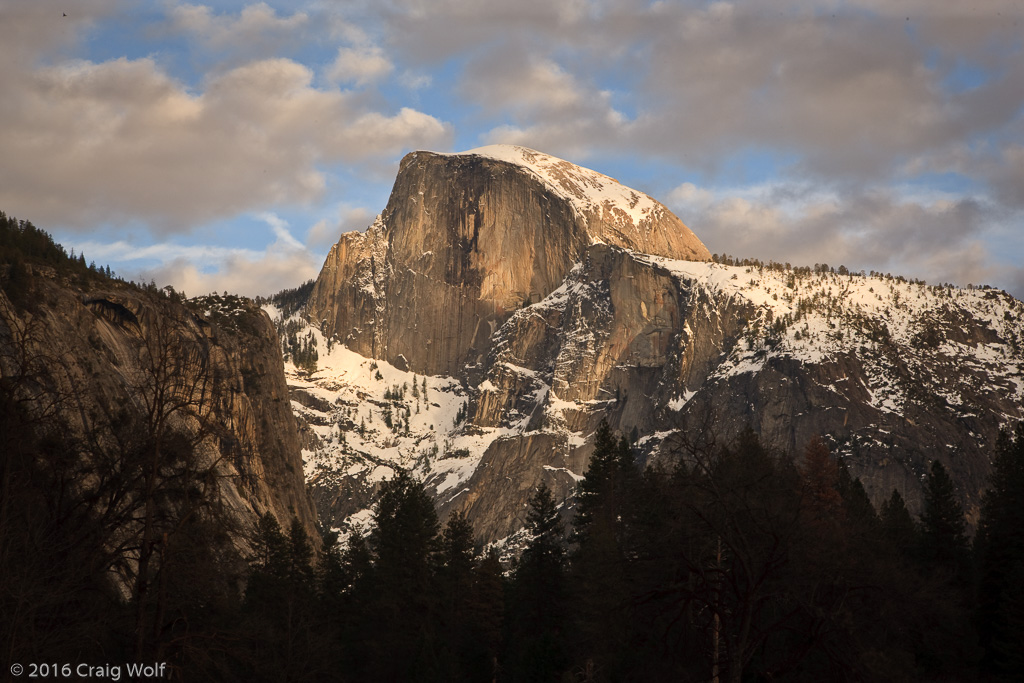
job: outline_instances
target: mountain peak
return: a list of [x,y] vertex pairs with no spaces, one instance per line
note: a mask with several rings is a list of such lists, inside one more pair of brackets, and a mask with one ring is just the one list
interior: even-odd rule
[[359,353],[396,363],[401,355],[415,372],[455,374],[468,363],[480,363],[488,351],[492,332],[523,304],[539,301],[560,285],[572,267],[581,261],[592,244],[602,244],[679,260],[710,261],[708,249],[671,211],[647,195],[623,186],[612,178],[561,159],[522,146],[496,145],[457,154],[411,152],[402,160],[389,201],[378,222],[364,233],[346,233],[331,251],[314,288],[307,310],[323,331]]
[[[455,156],[476,156],[508,163],[522,168],[538,180],[554,194],[569,203],[580,218],[596,215],[620,228],[649,231],[652,224],[671,212],[663,205],[645,193],[625,186],[612,177],[549,154],[518,145],[493,144],[450,155]],[[694,246],[692,257],[698,260],[707,260],[710,256]]]

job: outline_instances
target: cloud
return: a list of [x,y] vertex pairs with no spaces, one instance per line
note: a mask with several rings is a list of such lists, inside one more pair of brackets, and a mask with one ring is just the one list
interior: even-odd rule
[[287,17],[279,17],[275,9],[262,2],[243,8],[238,15],[217,15],[209,6],[186,4],[169,4],[167,23],[170,31],[182,33],[199,41],[205,49],[235,62],[274,55],[285,47],[298,45],[311,18],[304,12],[297,12]]
[[358,87],[382,79],[388,75],[394,70],[394,66],[379,47],[375,46],[354,48],[339,48],[337,56],[327,73],[328,78],[334,83],[355,83]]
[[227,256],[217,269],[211,272],[203,272],[189,259],[176,259],[155,268],[140,271],[140,280],[147,281],[151,278],[162,285],[169,284],[190,296],[225,291],[251,297],[271,295],[286,288],[292,288],[308,280],[316,277],[322,264],[304,253],[279,253],[269,250],[253,258],[245,254],[232,254]]
[[[447,149],[453,141],[516,142],[580,162],[592,157],[630,159],[661,187],[678,185],[669,200],[711,247],[745,255],[876,268],[914,268],[929,279],[1010,281],[1017,274],[1000,264],[996,236],[1020,232],[1024,183],[1024,11],[1016,0],[947,5],[929,0],[761,0],[757,3],[629,0],[522,0],[389,0],[379,3],[261,3],[231,10],[167,1],[162,29],[191,50],[185,55],[152,54],[107,61],[74,60],[91,28],[131,7],[116,0],[81,0],[66,21],[57,21],[45,3],[22,1],[0,4],[0,78],[6,94],[0,116],[0,207],[50,226],[145,225],[155,232],[186,231],[211,220],[280,207],[314,206],[315,222],[328,195],[359,190],[344,174],[384,184],[392,179],[397,156],[409,148]],[[304,235],[309,245],[329,245],[346,222],[340,209]],[[180,64],[205,72],[201,80],[184,82],[191,72]]]
[[552,59],[538,57],[516,50],[495,52],[484,59],[476,60],[467,68],[462,89],[467,96],[493,112],[520,112],[530,114],[544,114],[550,112],[577,112],[585,107],[600,106],[602,97],[595,102],[583,86]]
[[874,188],[848,193],[825,191],[801,184],[767,184],[751,187],[713,190],[686,183],[669,192],[667,204],[697,233],[713,252],[805,265],[824,263],[924,278],[931,282],[953,282],[961,285],[991,283],[1010,288],[1017,287],[1012,269],[996,265],[985,242],[1005,227],[1006,217],[986,198],[968,198],[912,188]]
[[432,77],[427,74],[410,71],[405,71],[399,77],[399,83],[404,87],[411,90],[418,90],[430,87],[433,82]]
[[1001,199],[1008,205],[1020,209],[1024,209],[1024,145],[1018,144],[1013,144],[1003,148],[1001,162],[991,169],[991,179]]
[[110,242],[85,241],[77,244],[78,251],[99,262],[118,262],[118,275],[142,281],[154,280],[162,286],[169,284],[191,296],[217,291],[227,291],[253,297],[270,295],[285,288],[293,287],[317,275],[324,258],[324,252],[309,249],[292,235],[288,223],[273,213],[266,212],[254,216],[270,225],[276,239],[261,249],[200,245],[187,245],[165,242],[140,246],[121,240]]
[[316,222],[308,231],[306,237],[306,243],[310,249],[325,250],[338,241],[342,233],[353,231],[364,231],[372,222],[375,214],[363,207],[354,207],[347,205],[343,205],[338,209],[336,220],[322,219]]
[[289,59],[256,60],[212,75],[196,90],[170,77],[153,58],[102,61],[65,61],[49,66],[8,70],[4,107],[0,108],[0,207],[44,225],[86,229],[96,224],[143,221],[162,231],[184,231],[207,221],[284,204],[303,205],[320,199],[326,187],[323,165],[360,163],[393,157],[410,148],[447,146],[451,127],[433,116],[405,107],[394,113],[372,109],[361,97],[335,89],[314,87],[312,69]]
[[[455,0],[439,3],[393,0],[384,16],[392,50],[410,60],[444,64],[465,57],[456,92],[491,124],[480,141],[523,144],[576,160],[605,156],[655,160],[705,182],[676,187],[670,201],[710,247],[743,255],[813,263],[823,261],[910,273],[933,280],[1012,282],[1016,274],[996,262],[995,235],[1019,228],[1024,197],[1024,154],[1019,142],[1024,125],[1024,11],[1013,0],[949,7],[925,0],[894,4],[882,0],[723,2],[577,2],[568,12],[538,5]],[[933,181],[944,191],[923,191]],[[741,191],[744,182],[761,184]]]
[[270,212],[261,212],[256,216],[270,225],[276,237],[279,244],[293,250],[301,250],[305,248],[303,244],[292,236],[288,228],[288,223],[276,215]]
[[496,51],[488,57],[477,60],[468,67],[460,85],[461,93],[489,113],[498,113],[512,122],[494,127],[482,135],[482,142],[519,144],[572,159],[586,159],[598,139],[606,143],[611,138],[619,137],[626,124],[625,117],[612,106],[610,93],[574,76],[553,59],[541,57],[515,48]]
[[1000,93],[1024,77],[1008,44],[1000,61],[1001,75],[973,89],[957,93],[944,85],[955,66],[933,56],[942,53],[943,44],[925,43],[907,29],[905,18],[854,12],[840,8],[833,19],[816,7],[798,8],[775,14],[755,5],[719,4],[700,10],[664,12],[664,29],[655,31],[651,51],[652,68],[644,77],[645,92],[659,103],[636,129],[636,141],[648,149],[666,145],[709,167],[742,146],[753,146],[795,154],[804,173],[861,179],[894,172],[902,158],[935,149],[1006,124],[1017,114],[1024,95]]
[[0,5],[0,82],[7,83],[42,54],[63,54],[77,43],[79,36],[91,29],[96,23],[114,14],[125,4],[124,0],[78,0],[71,6],[62,7],[46,2],[5,2]]
[[445,61],[454,55],[470,54],[512,38],[525,35],[536,36],[552,45],[571,45],[575,38],[574,32],[590,13],[590,7],[598,3],[587,0],[575,0],[553,3],[546,0],[523,0],[513,3],[502,0],[393,0],[379,4],[380,16],[387,26],[390,46],[403,55],[407,61],[421,65],[434,65]]
[[[445,61],[471,55],[460,77],[459,93],[473,106],[500,113],[494,132],[527,134],[547,142],[578,129],[574,139],[606,152],[655,155],[714,175],[735,156],[751,150],[788,158],[792,174],[858,181],[896,175],[908,159],[998,131],[1019,117],[1024,100],[1024,61],[1018,32],[1009,19],[1024,21],[1019,3],[1000,0],[967,8],[943,9],[928,1],[907,3],[770,1],[752,3],[706,2],[577,2],[569,12],[536,3],[447,1],[439,3],[393,0],[384,16],[393,49],[411,60]],[[976,73],[955,86],[963,69]]]

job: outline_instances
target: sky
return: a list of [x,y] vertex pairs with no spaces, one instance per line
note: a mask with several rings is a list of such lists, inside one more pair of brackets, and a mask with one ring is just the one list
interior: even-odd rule
[[1024,4],[1017,0],[789,0],[718,2],[623,0],[342,0],[186,3],[173,0],[0,0],[0,210],[51,232],[59,242],[129,278],[171,285],[191,296],[217,290],[264,296],[315,277],[331,244],[345,231],[365,229],[385,206],[401,157],[412,150],[461,151],[493,143],[517,143],[598,170],[667,204],[714,252],[810,266],[819,263],[924,279],[930,283],[991,284],[1024,298]]

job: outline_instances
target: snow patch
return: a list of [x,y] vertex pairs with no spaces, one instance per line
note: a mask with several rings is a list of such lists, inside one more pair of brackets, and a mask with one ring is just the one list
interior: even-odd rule
[[595,171],[581,167],[568,161],[521,146],[500,144],[481,147],[457,154],[481,156],[514,164],[525,169],[547,186],[552,192],[568,201],[579,217],[586,218],[588,213],[594,212],[623,225],[628,224],[636,229],[664,210],[659,203],[646,194],[621,185],[617,180]]

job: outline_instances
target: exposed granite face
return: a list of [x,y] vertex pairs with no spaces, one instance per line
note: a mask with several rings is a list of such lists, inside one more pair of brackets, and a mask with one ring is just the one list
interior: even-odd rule
[[32,306],[15,306],[0,290],[0,376],[13,379],[25,368],[37,378],[30,383],[41,392],[28,404],[34,409],[52,405],[57,411],[46,419],[57,419],[74,433],[104,428],[103,416],[125,411],[142,425],[152,425],[155,410],[166,412],[165,424],[197,439],[197,453],[219,470],[219,495],[243,533],[251,529],[258,515],[271,510],[286,528],[295,515],[315,542],[319,542],[315,510],[303,484],[301,454],[295,418],[291,411],[280,348],[270,318],[251,301],[233,298],[228,306],[218,298],[206,299],[207,313],[152,292],[143,291],[112,281],[82,292],[50,277],[32,277]]
[[[518,307],[541,300],[557,287],[590,244],[601,242],[673,258],[707,260],[711,255],[687,227],[667,209],[645,195],[623,188],[610,178],[522,148],[513,148],[528,161],[515,162],[489,156],[486,148],[480,152],[450,156],[416,151],[403,159],[388,205],[380,219],[365,233],[346,233],[330,251],[306,308],[309,319],[357,352],[396,363],[403,356],[411,370],[425,373],[456,375],[467,364],[479,364],[488,350],[490,336]],[[610,187],[647,211],[633,215],[603,196]],[[538,156],[550,161],[538,166]]]
[[[380,422],[374,411],[419,411],[421,402],[385,396],[373,376],[338,369],[317,388],[347,409],[298,400],[313,432],[315,419],[351,435],[349,441],[320,442],[310,459],[311,483],[323,514],[336,525],[373,504],[382,472],[406,466],[423,479],[443,514],[465,509],[483,542],[506,538],[521,528],[529,498],[541,480],[569,501],[590,459],[593,432],[603,417],[622,435],[637,437],[637,455],[649,464],[668,464],[702,438],[723,446],[749,426],[769,445],[800,455],[811,438],[823,434],[878,505],[898,487],[913,513],[920,510],[922,477],[936,458],[953,474],[970,521],[976,519],[990,468],[988,456],[1000,428],[1024,417],[1024,305],[1001,291],[926,286],[888,277],[708,263],[707,249],[663,206],[592,171],[522,148],[499,146],[457,155],[415,153],[405,157],[386,211],[366,233],[344,234],[328,257],[307,308],[310,321],[360,355],[389,362],[387,383],[404,384],[430,374],[438,413],[414,419],[402,432]],[[354,435],[344,417],[360,406],[360,435]]]
[[[749,285],[752,296],[710,282],[727,274],[736,283],[742,268],[669,262],[602,245],[593,245],[561,288],[544,301],[516,313],[497,333],[470,407],[473,426],[522,430],[491,442],[464,495],[451,499],[453,509],[465,509],[496,538],[506,533],[508,515],[522,506],[532,488],[544,479],[559,494],[569,496],[590,457],[590,436],[604,417],[621,435],[637,434],[646,461],[670,463],[703,437],[722,446],[750,426],[767,444],[799,455],[814,436],[826,435],[878,506],[898,487],[913,512],[920,511],[923,475],[937,458],[955,475],[969,520],[975,521],[990,470],[989,454],[1001,426],[1023,418],[1024,360],[1018,340],[1024,338],[1023,305],[1002,292],[972,292],[961,301],[945,302],[944,289],[899,285],[920,292],[920,302],[891,317],[871,317],[837,301],[805,311],[807,326],[828,329],[829,340],[809,340],[799,321],[785,320],[756,298],[774,285]],[[885,280],[825,275],[812,286],[820,292],[841,287],[880,290]],[[942,345],[924,343],[935,329],[952,328]],[[515,468],[516,486],[498,480]],[[500,506],[486,491],[500,488]],[[532,447],[545,433],[546,448]]]

